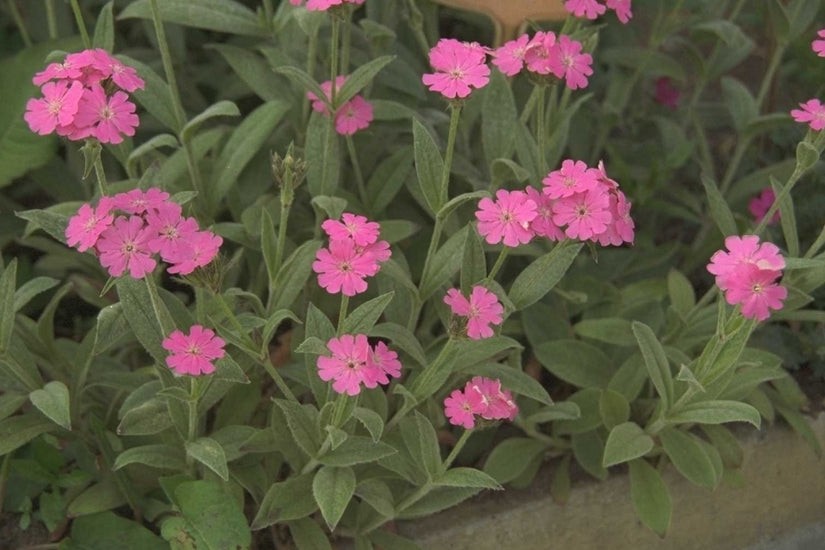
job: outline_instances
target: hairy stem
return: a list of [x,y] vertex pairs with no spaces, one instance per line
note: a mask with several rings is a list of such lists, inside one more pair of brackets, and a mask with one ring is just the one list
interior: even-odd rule
[[92,42],[88,33],[78,1],[79,0],[71,0],[71,6],[80,33],[82,38],[85,49],[92,49]]

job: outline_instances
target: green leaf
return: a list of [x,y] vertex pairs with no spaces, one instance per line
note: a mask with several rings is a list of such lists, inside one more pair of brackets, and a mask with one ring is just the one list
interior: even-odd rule
[[549,406],[543,408],[529,416],[527,420],[532,423],[542,423],[560,419],[573,420],[580,418],[581,414],[579,407],[576,403],[568,402],[557,402]]
[[[117,278],[116,286],[119,298],[125,315],[135,335],[146,350],[158,363],[163,365],[168,354],[162,347],[162,341],[166,336],[158,321],[145,280],[128,277]],[[164,318],[171,319],[171,315],[163,304],[160,304]]]
[[312,271],[311,268],[317,251],[322,244],[317,240],[310,240],[305,242],[300,246],[287,258],[278,274],[274,287],[276,291],[267,307],[267,311],[272,311],[289,308],[302,291]]
[[287,87],[288,83],[274,72],[269,64],[260,56],[247,49],[227,44],[209,44],[204,47],[215,50],[219,52],[237,75],[248,85],[255,94],[265,101],[280,99],[283,95],[281,91]]
[[592,387],[580,390],[569,397],[568,402],[573,403],[578,406],[580,413],[578,418],[570,420],[561,420],[557,421],[554,427],[555,431],[559,434],[577,434],[587,432],[596,429],[602,423],[599,405],[602,391]]
[[289,104],[282,101],[271,101],[262,105],[250,113],[234,131],[221,152],[217,160],[218,169],[214,180],[209,190],[209,200],[213,207],[217,205],[236,182],[238,177],[244,168],[258,151],[290,108]]
[[281,66],[274,69],[276,73],[282,74],[294,82],[298,84],[301,89],[313,93],[318,100],[324,103],[328,110],[330,105],[328,96],[319,85],[311,76],[301,69],[293,66]]
[[605,51],[603,57],[604,62],[613,63],[633,69],[639,68],[642,63],[646,72],[653,75],[667,76],[676,80],[685,81],[687,77],[685,70],[679,62],[669,55],[646,48],[634,46],[617,46]]
[[41,417],[39,414],[25,414],[21,415],[13,416],[0,421],[0,456],[6,455],[27,443],[41,434],[49,432],[55,429],[54,423]]
[[669,428],[660,432],[658,436],[665,451],[678,471],[686,478],[694,484],[711,489],[715,488],[719,481],[712,462],[701,441],[695,436],[679,429]]
[[[800,251],[799,238],[797,228],[797,224],[792,196],[789,192],[779,202],[780,222],[788,252],[789,257],[799,257]],[[775,177],[770,175],[769,180],[776,198],[780,196],[784,187]]]
[[[268,32],[262,20],[247,7],[233,0],[164,0],[159,3],[160,16],[164,22],[232,34],[252,36],[266,36]],[[127,5],[117,19],[135,18],[152,19],[152,13],[149,0],[136,0]]]
[[355,474],[351,468],[341,467],[323,466],[314,476],[312,487],[313,495],[329,528],[334,530],[342,516],[354,493],[356,484]]
[[469,367],[461,371],[469,374],[482,376],[500,380],[503,388],[510,390],[517,394],[525,396],[547,405],[553,405],[553,402],[546,390],[538,381],[522,371],[518,369],[499,363],[485,362],[487,363],[475,363]]
[[347,201],[339,197],[321,195],[319,196],[314,196],[311,200],[312,205],[321,209],[327,216],[330,219],[339,220],[347,205]]
[[435,485],[440,486],[463,487],[472,487],[501,490],[501,486],[495,479],[485,472],[473,468],[461,467],[450,469],[434,480]]
[[223,447],[215,440],[207,437],[203,437],[193,441],[187,441],[185,444],[187,455],[193,458],[213,471],[224,481],[228,481],[229,477],[226,456]]
[[57,381],[53,381],[48,383],[41,389],[33,391],[29,394],[29,398],[33,405],[54,422],[67,430],[71,430],[70,422],[71,418],[69,407],[70,398],[68,388],[61,382]]
[[225,356],[215,361],[215,371],[214,376],[216,380],[219,380],[243,384],[248,384],[251,382],[242,368],[228,353]]
[[129,410],[124,414],[117,428],[118,435],[150,435],[159,433],[171,427],[173,422],[165,399],[159,398],[152,398]]
[[420,293],[421,300],[425,301],[452,278],[461,266],[463,255],[463,249],[466,239],[466,231],[475,230],[468,225],[461,230],[451,236],[447,241],[436,253],[433,258],[429,271],[423,275]]
[[640,353],[637,352],[632,355],[620,366],[611,379],[608,385],[608,389],[614,390],[621,394],[629,401],[634,401],[640,394],[648,378],[646,370],[645,364]]
[[29,392],[37,390],[43,386],[43,380],[38,369],[33,357],[21,339],[13,338],[10,343],[10,347],[7,354],[0,356],[0,370],[19,384],[19,390]]
[[618,425],[626,422],[630,416],[630,405],[627,399],[621,393],[608,389],[602,391],[599,403],[599,409],[602,421],[606,428],[610,430]]
[[419,184],[426,203],[435,215],[443,206],[441,196],[441,182],[445,166],[437,145],[428,131],[417,119],[413,119],[412,123],[414,144],[415,166]]
[[368,333],[374,326],[393,297],[395,292],[388,292],[366,302],[351,312],[344,321],[343,326],[343,333],[351,334]]
[[631,497],[636,513],[643,523],[657,533],[660,537],[664,537],[669,527],[672,514],[672,508],[671,499],[667,487],[656,469],[643,459],[638,459],[629,462],[630,475]]
[[668,361],[663,348],[650,327],[635,320],[632,324],[632,329],[640,348],[650,378],[662,402],[663,407],[666,412],[673,402],[673,380]]
[[481,489],[476,487],[437,487],[429,492],[426,496],[407,508],[399,514],[398,519],[408,519],[426,516],[436,513],[456,505],[473,496],[478,493]]
[[603,481],[607,479],[609,474],[607,470],[602,464],[604,454],[605,442],[596,429],[584,432],[571,434],[571,446],[573,451],[573,455],[580,466],[589,474],[595,478]]
[[369,212],[382,212],[393,200],[400,190],[413,168],[414,154],[412,147],[408,146],[401,148],[385,159],[374,169],[367,183],[367,199],[370,204]]
[[[35,297],[57,286],[61,282],[57,279],[40,276],[29,280],[22,284],[14,294],[13,309],[16,313],[25,306]],[[0,282],[1,287],[3,282]]]
[[298,550],[333,550],[327,536],[318,524],[310,518],[303,518],[295,521],[289,522],[289,529],[295,544]]
[[356,407],[353,411],[352,416],[358,420],[367,430],[369,432],[373,442],[378,442],[381,438],[384,427],[384,422],[381,416],[373,410],[362,407]]
[[502,184],[511,181],[518,183],[524,183],[530,177],[530,173],[518,164],[509,159],[497,158],[491,164],[491,171],[493,181],[497,188]]
[[488,85],[483,92],[483,100],[481,132],[482,145],[486,162],[490,165],[497,159],[509,159],[512,155],[515,143],[515,125],[518,115],[512,90],[506,77],[499,71],[493,71]]
[[808,170],[817,163],[820,157],[820,152],[812,145],[805,141],[803,141],[798,144],[796,151],[796,159],[797,169],[803,172]]
[[710,400],[686,405],[675,412],[666,416],[669,423],[676,424],[687,423],[710,424],[720,424],[730,422],[748,422],[758,429],[760,425],[761,418],[757,410],[750,405],[738,401]]
[[252,523],[252,528],[256,530],[264,528],[278,522],[300,519],[310,515],[318,508],[312,493],[313,474],[308,473],[287,478],[285,481],[273,484],[264,496],[259,509]]
[[358,436],[350,436],[334,450],[325,454],[318,459],[322,464],[329,466],[351,466],[356,464],[369,463],[374,462],[384,457],[397,453],[396,449],[384,443],[375,441],[371,438]]
[[314,417],[307,407],[311,407],[311,405],[301,405],[292,401],[280,399],[275,399],[274,402],[283,412],[287,420],[287,424],[292,435],[299,447],[311,457],[315,456],[321,445],[321,434]]
[[337,92],[335,99],[336,106],[342,106],[373,81],[378,72],[394,60],[396,56],[383,56],[361,65],[350,74],[346,81]]
[[578,336],[610,344],[622,346],[635,346],[630,321],[616,317],[606,317],[598,319],[584,319],[572,327]]
[[181,133],[181,138],[184,143],[188,143],[191,138],[197,131],[202,124],[212,118],[227,116],[240,116],[240,112],[236,104],[231,101],[226,100],[222,100],[208,107],[202,112],[185,124]]
[[575,244],[563,242],[555,245],[552,251],[538,258],[519,274],[513,283],[508,294],[511,300],[518,310],[523,309],[536,302],[549,292],[563,277],[584,245],[580,243]]
[[497,445],[492,451],[485,462],[483,470],[499,483],[503,484],[512,481],[520,476],[536,458],[544,454],[547,449],[547,444],[539,440],[523,437],[507,438]]
[[182,526],[186,533],[194,542],[194,547],[200,550],[219,550],[241,548],[249,548],[252,542],[250,530],[238,500],[231,494],[225,491],[220,484],[210,481],[185,481],[174,488],[175,500],[185,522]]
[[462,292],[466,294],[470,293],[474,284],[484,279],[487,274],[487,267],[485,254],[481,237],[477,231],[468,231],[465,243],[463,260],[461,265],[460,284]]
[[534,352],[538,360],[549,372],[569,383],[582,388],[589,387],[606,388],[614,372],[610,358],[598,348],[588,343],[576,340],[554,340],[535,347]]
[[390,339],[393,344],[411,356],[416,361],[423,366],[427,365],[428,361],[421,345],[413,334],[404,326],[393,323],[384,323],[373,326],[369,333],[370,336]]
[[175,471],[184,471],[186,468],[183,452],[178,446],[162,444],[154,444],[135,447],[125,450],[116,458],[112,467],[113,470],[118,470],[130,464],[142,464],[156,468],[167,469]]
[[13,258],[5,268],[0,276],[0,354],[5,354],[8,350],[14,329],[15,315],[15,311],[14,307],[17,269],[17,258]]
[[738,439],[726,427],[719,425],[702,425],[702,430],[708,437],[713,445],[719,453],[723,462],[726,467],[736,469],[741,468],[744,457],[744,453]]
[[319,338],[314,336],[310,336],[303,341],[295,350],[298,353],[302,353],[316,355],[326,355],[330,353],[325,342]]
[[102,7],[95,26],[92,44],[94,48],[102,48],[108,52],[112,52],[114,48],[114,32],[113,5],[113,1],[110,1]]
[[611,429],[605,444],[604,455],[602,463],[604,467],[608,467],[633,460],[645,456],[654,446],[654,442],[651,437],[646,434],[643,429],[633,422],[624,422]]
[[129,155],[127,159],[127,165],[130,169],[134,170],[138,159],[151,152],[163,147],[168,147],[176,149],[180,146],[178,140],[174,135],[163,133],[154,136],[134,149]]
[[759,114],[759,108],[754,97],[745,85],[740,81],[735,78],[728,76],[721,77],[721,86],[726,105],[731,114],[733,121],[735,130],[741,135],[747,127]]
[[376,478],[371,478],[358,483],[354,494],[374,508],[377,512],[386,517],[394,517],[395,511],[392,493],[386,483]]
[[689,280],[679,271],[672,269],[668,272],[667,280],[668,292],[671,304],[678,314],[684,317],[692,310],[696,302],[695,292],[693,287]]
[[441,472],[441,456],[436,432],[431,422],[419,412],[415,411],[413,415],[405,417],[400,423],[400,430],[405,444],[415,463],[423,468],[430,480]]
[[73,520],[71,528],[71,537],[60,546],[65,550],[109,550],[123,546],[124,541],[128,541],[129,550],[168,550],[169,546],[159,537],[139,524],[116,515],[108,511],[96,514],[83,516]]
[[90,486],[72,500],[66,510],[67,517],[72,518],[94,514],[117,508],[127,503],[116,482],[115,476],[107,475],[101,482]]
[[457,196],[450,200],[437,212],[436,217],[441,220],[445,219],[454,211],[464,203],[490,197],[490,192],[481,190],[481,191],[468,192]]
[[732,213],[725,199],[714,181],[706,175],[702,173],[701,178],[709,203],[711,214],[723,237],[738,234],[736,224]]

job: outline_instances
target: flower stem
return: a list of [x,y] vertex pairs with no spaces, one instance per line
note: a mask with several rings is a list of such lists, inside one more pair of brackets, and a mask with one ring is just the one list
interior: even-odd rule
[[82,13],[79,5],[78,0],[71,0],[71,6],[75,17],[76,23],[80,32],[85,49],[92,49],[92,43],[83,19]]
[[[318,30],[317,27],[309,39],[307,59],[306,70],[307,73],[314,78],[316,63],[318,43]],[[302,127],[306,129],[310,113],[310,100],[304,96],[302,107]]]
[[503,246],[501,250],[495,263],[486,278],[487,282],[493,280],[503,265],[509,252],[509,247]]
[[342,293],[337,326],[337,335],[340,336],[343,328],[344,322],[346,318],[348,309],[349,298],[350,297]]
[[105,196],[109,194],[109,191],[104,169],[102,163],[101,155],[99,153],[95,160],[94,164],[94,168],[98,184],[98,188],[101,196]]
[[407,4],[409,12],[409,23],[417,43],[425,57],[428,56],[430,48],[427,38],[424,32],[423,23],[423,16],[417,5],[415,0],[407,0]]
[[470,430],[464,430],[462,434],[449,454],[442,464],[442,471],[445,472],[447,471],[466,443],[473,432],[471,428]]
[[327,195],[332,194],[333,190],[328,188],[333,168],[334,161],[332,153],[336,138],[335,120],[337,112],[336,98],[337,92],[336,80],[338,72],[338,68],[340,20],[336,16],[332,16],[332,29],[330,63],[330,105],[329,120],[322,162],[321,193]]
[[45,4],[47,15],[47,21],[49,36],[51,40],[56,40],[59,36],[56,15],[54,3],[55,0],[45,0]]
[[365,183],[355,147],[354,141],[351,135],[346,135],[346,142],[352,166],[355,173],[358,190],[361,201],[365,209],[368,205],[368,198]]
[[541,86],[538,91],[536,114],[536,138],[538,154],[539,167],[542,175],[547,172],[546,159],[546,126],[545,114],[546,106],[546,86]]
[[351,36],[352,18],[353,10],[346,3],[346,17],[344,22],[340,68],[341,74],[348,74],[349,72],[351,45]]
[[[187,443],[194,442],[197,437],[198,426],[197,403],[198,405],[197,386],[197,379],[194,377],[190,377],[190,398],[187,403],[188,409],[188,422]],[[194,473],[194,462],[192,457],[187,451],[186,456],[186,463],[188,468]]]
[[291,206],[291,204],[287,204],[282,200],[280,211],[280,220],[278,230],[278,237],[274,265],[274,272],[277,274],[280,270],[283,260],[283,253],[286,243],[287,224]]
[[273,22],[274,12],[272,0],[263,0],[263,7],[264,15],[266,22],[266,27],[269,32],[274,30]]
[[336,81],[338,74],[340,21],[337,17],[332,16],[331,44],[330,63],[330,79],[331,83],[330,102],[333,108],[330,114],[330,118],[334,120],[334,116],[337,110],[336,101],[337,85]]
[[442,178],[440,192],[440,204],[443,205],[449,200],[449,183],[454,149],[460,114],[462,106],[457,103],[451,103],[451,114],[450,125],[447,144],[445,153],[444,170],[442,174]]

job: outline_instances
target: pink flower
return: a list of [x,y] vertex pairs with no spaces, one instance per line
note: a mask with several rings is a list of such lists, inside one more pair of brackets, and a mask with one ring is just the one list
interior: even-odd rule
[[774,281],[782,274],[776,271],[761,269],[752,264],[744,264],[738,268],[734,275],[730,278],[725,294],[726,302],[732,305],[741,304],[741,312],[744,317],[761,321],[767,319],[770,314],[769,310],[780,310],[783,306],[782,301],[787,298],[787,289]]
[[68,246],[76,247],[80,252],[95,247],[101,233],[111,226],[114,218],[111,212],[111,200],[107,197],[103,197],[95,209],[88,204],[82,205],[76,215],[71,217],[65,232]]
[[367,290],[367,284],[364,278],[375,274],[378,268],[377,263],[373,255],[358,251],[354,242],[350,239],[330,241],[328,249],[322,247],[316,254],[316,260],[312,266],[313,271],[318,274],[318,284],[332,294],[340,292],[347,296],[353,296]]
[[721,250],[714,253],[707,268],[710,273],[716,276],[716,282],[720,289],[726,290],[731,282],[736,279],[743,265],[753,265],[762,270],[774,272],[780,272],[785,266],[785,261],[776,245],[769,242],[759,244],[759,237],[754,235],[745,235],[741,236],[730,236],[725,239],[725,246],[729,252]]
[[661,77],[656,80],[655,87],[654,100],[664,106],[674,110],[678,108],[678,102],[681,94],[678,89],[673,86],[669,77]]
[[569,237],[584,240],[594,237],[605,231],[612,218],[609,209],[609,200],[608,193],[602,190],[591,190],[583,193],[579,193],[556,201],[553,206],[553,222],[559,226],[566,225],[565,234]]
[[373,120],[373,108],[372,104],[364,100],[360,95],[357,95],[338,109],[336,114],[335,121],[336,132],[342,135],[352,135],[359,131],[367,128]]
[[89,86],[99,83],[110,75],[98,69],[97,64],[97,56],[94,50],[89,49],[78,52],[71,53],[66,56],[65,62],[70,64],[80,70],[81,74],[78,78],[85,86]]
[[141,278],[153,271],[156,266],[156,262],[151,256],[151,252],[148,247],[148,242],[154,235],[152,230],[144,224],[144,220],[139,216],[132,216],[128,218],[120,217],[115,219],[113,225],[102,232],[96,246],[100,256],[100,261],[112,277],[120,277],[128,268],[131,278]]
[[64,63],[51,63],[44,70],[39,72],[33,77],[32,81],[35,85],[40,86],[50,80],[75,80],[80,78],[83,74],[80,67],[75,66],[70,60],[64,60]]
[[[328,115],[328,110],[326,105],[322,99],[312,92],[310,90],[306,95],[311,102],[312,109],[325,115]],[[331,96],[332,86],[331,81],[326,81],[320,85],[320,86],[325,96],[328,102]],[[344,85],[348,78],[346,75],[339,75],[335,80],[336,93]]]
[[631,205],[621,191],[617,190],[608,194],[609,200],[609,211],[611,215],[611,220],[606,229],[603,233],[596,235],[596,240],[603,246],[613,245],[614,246],[619,246],[624,243],[633,243],[635,238],[635,224],[630,215]]
[[199,325],[192,325],[188,336],[179,330],[175,330],[166,338],[162,342],[163,348],[172,353],[166,360],[168,366],[180,375],[190,375],[195,376],[212,373],[216,369],[212,361],[225,357],[224,347],[226,343],[211,330]]
[[562,162],[562,167],[558,170],[550,172],[547,177],[543,179],[544,188],[542,192],[552,199],[556,199],[570,196],[576,193],[581,193],[596,188],[600,174],[597,170],[589,168],[583,161],[575,161],[571,159],[567,159]]
[[102,87],[98,84],[94,84],[83,94],[74,123],[77,127],[91,127],[93,135],[101,142],[116,144],[123,142],[122,135],[133,136],[139,121],[138,117],[135,113],[136,108],[134,104],[128,100],[128,95],[121,91],[115,92],[111,97],[107,97]]
[[43,98],[39,99],[32,98],[28,100],[24,117],[31,130],[41,135],[46,135],[54,132],[57,127],[69,125],[73,123],[78,113],[81,98],[84,89],[79,81],[70,82],[62,80],[57,82],[46,82],[42,88]]
[[341,394],[345,393],[351,396],[357,395],[361,390],[361,383],[372,383],[377,377],[375,371],[376,367],[368,366],[370,350],[366,335],[362,334],[355,335],[345,334],[337,338],[332,338],[327,343],[327,347],[333,356],[319,356],[317,360],[318,372],[319,377],[325,381],[334,380],[332,387],[334,391]]
[[818,99],[812,99],[804,103],[800,103],[801,109],[795,109],[790,112],[795,121],[804,123],[808,122],[811,129],[819,131],[825,128],[825,105],[822,105]]
[[370,276],[374,276],[380,270],[380,264],[388,260],[391,256],[391,250],[387,241],[378,241],[360,249],[361,254],[371,258],[375,263],[373,270],[367,273]]
[[556,36],[553,32],[547,32],[539,31],[533,37],[528,44],[524,54],[524,61],[528,70],[537,74],[548,75],[551,71],[551,60],[555,54]]
[[599,16],[605,13],[606,9],[605,7],[595,0],[566,0],[564,6],[567,11],[577,17],[584,17],[590,20],[594,20]]
[[482,286],[477,285],[472,288],[469,300],[463,296],[458,289],[450,289],[444,299],[445,303],[450,306],[453,314],[468,318],[467,332],[468,338],[476,340],[492,337],[494,333],[490,325],[500,325],[503,321],[503,315],[504,309],[495,294]]
[[492,379],[476,376],[468,382],[465,388],[465,394],[469,392],[472,388],[482,396],[482,409],[478,412],[484,419],[493,420],[507,419],[512,421],[518,413],[518,408],[510,392],[506,390],[502,390],[500,381]]
[[490,70],[486,63],[486,50],[478,45],[470,44],[453,39],[441,39],[436,46],[431,49],[429,55],[430,63],[437,72],[424,74],[422,78],[423,83],[428,86],[431,91],[439,92],[447,98],[465,98],[472,92],[471,88],[481,88],[488,85]]
[[209,231],[197,231],[185,239],[180,239],[177,246],[169,250],[164,260],[172,264],[168,269],[168,273],[186,275],[192,273],[196,268],[206,266],[216,257],[223,242],[222,238]]
[[537,215],[537,204],[528,198],[524,191],[515,191],[497,190],[495,202],[486,197],[480,200],[475,216],[479,220],[478,227],[479,234],[485,237],[488,244],[496,244],[503,241],[503,245],[513,247],[527,243],[532,239],[533,235],[529,228],[531,222]]
[[530,38],[527,34],[523,34],[519,38],[507,42],[492,53],[493,59],[492,63],[506,76],[513,76],[519,73],[523,69],[525,55]]
[[168,202],[155,209],[147,209],[146,218],[148,225],[155,233],[155,237],[148,242],[149,249],[154,253],[159,253],[164,261],[170,261],[170,258],[175,258],[181,243],[185,243],[194,238],[199,230],[198,222],[193,218],[182,218],[182,210],[179,204]]
[[587,87],[588,83],[587,77],[593,74],[592,64],[593,60],[591,55],[586,53],[582,54],[582,43],[560,34],[556,47],[556,53],[549,58],[550,71],[558,78],[564,77],[568,88],[574,90]]
[[529,185],[525,190],[528,198],[537,204],[537,215],[530,223],[529,228],[536,236],[543,236],[553,241],[559,241],[565,238],[564,232],[552,220],[553,215],[552,211],[553,199]]
[[[341,5],[344,3],[350,3],[358,5],[363,4],[365,0],[307,0],[306,7],[308,11],[328,11],[331,7]],[[300,5],[300,2],[296,3],[292,0],[289,1],[294,5]]]
[[[775,194],[771,188],[765,188],[759,195],[751,199],[748,206],[749,212],[754,216],[756,223],[760,223],[769,210],[773,206],[775,199]],[[773,224],[780,219],[780,212],[778,209],[768,223],[769,225]]]
[[350,239],[354,242],[356,246],[364,247],[373,244],[378,240],[380,227],[377,222],[370,222],[366,217],[349,213],[343,213],[340,221],[329,219],[322,223],[322,228],[332,240],[345,240]]
[[606,0],[606,4],[607,8],[614,10],[619,21],[624,24],[628,23],[632,16],[632,0]]
[[[380,384],[385,385],[389,383],[389,378],[400,378],[402,365],[398,358],[398,354],[394,351],[389,349],[387,345],[383,342],[378,342],[374,348],[371,348],[367,358],[367,365],[376,377],[375,381]],[[367,387],[376,387],[373,385],[367,385]]]
[[93,51],[94,60],[92,65],[106,76],[111,78],[116,85],[127,92],[131,92],[145,87],[145,82],[137,74],[136,70],[132,67],[124,65],[116,58],[108,54],[105,50],[98,48]]
[[468,391],[464,391],[459,389],[454,390],[444,401],[445,414],[451,425],[461,426],[469,430],[475,426],[475,414],[481,411],[483,406],[481,393],[472,388]]
[[135,189],[131,191],[119,193],[113,196],[113,207],[131,214],[140,214],[153,210],[159,210],[167,205],[170,194],[157,188],[150,188],[144,192],[142,189]]
[[825,57],[825,29],[822,29],[817,32],[817,34],[821,39],[815,39],[812,43],[812,50],[820,57]]

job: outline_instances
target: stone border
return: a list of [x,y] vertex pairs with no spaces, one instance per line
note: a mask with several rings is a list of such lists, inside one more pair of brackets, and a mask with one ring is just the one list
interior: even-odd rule
[[[638,550],[724,550],[741,549],[768,539],[776,539],[813,524],[825,525],[825,464],[799,436],[783,425],[767,427],[760,432],[749,430],[740,442],[744,452],[742,475],[745,486],[736,488],[724,482],[712,492],[691,484],[670,466],[664,474],[673,502],[673,517],[667,537],[663,540],[639,522],[630,501],[628,476],[613,471],[607,481],[574,483],[567,505],[559,506],[549,497],[550,469],[544,468],[529,489],[484,494],[464,504],[431,517],[398,523],[399,532],[428,550],[497,550],[508,548],[522,550],[583,549]],[[825,445],[825,413],[809,421],[819,440]]]

